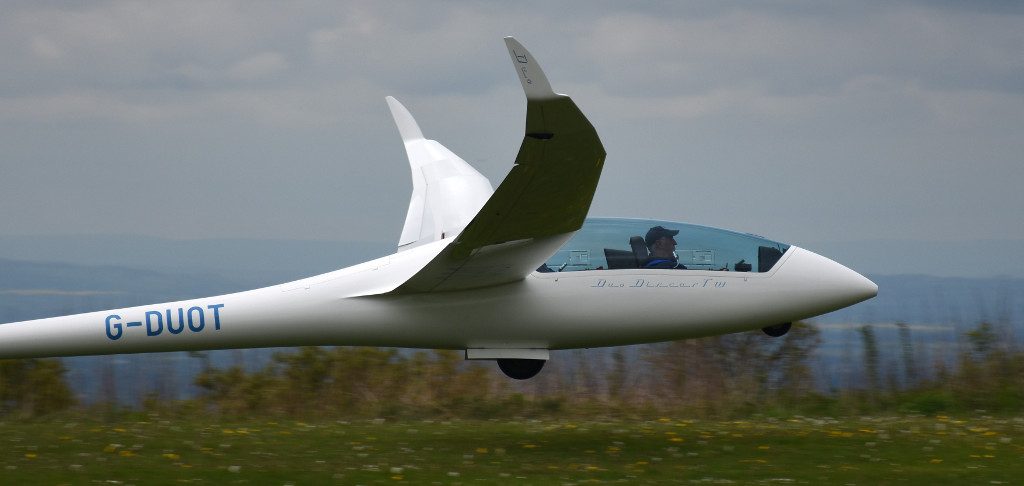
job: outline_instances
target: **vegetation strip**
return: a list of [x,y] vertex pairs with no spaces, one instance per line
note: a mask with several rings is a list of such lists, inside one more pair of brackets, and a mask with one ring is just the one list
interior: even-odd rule
[[856,419],[804,418],[717,421],[683,420],[664,417],[653,420],[403,421],[273,422],[218,423],[199,420],[165,420],[153,414],[144,420],[111,423],[59,420],[35,423],[0,423],[3,444],[0,465],[5,481],[13,484],[111,482],[140,484],[249,481],[262,484],[410,482],[415,484],[500,483],[561,484],[568,482],[786,482],[820,484],[842,481],[880,482],[903,479],[1000,484],[1024,477],[1024,417],[864,417]]

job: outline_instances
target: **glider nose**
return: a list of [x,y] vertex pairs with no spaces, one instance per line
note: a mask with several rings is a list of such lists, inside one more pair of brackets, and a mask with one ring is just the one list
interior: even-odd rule
[[801,288],[807,303],[819,308],[822,313],[843,308],[871,298],[877,295],[878,287],[874,282],[853,270],[828,258],[798,247],[792,247],[793,254],[780,269],[779,276],[791,281],[794,286]]
[[855,295],[859,296],[861,301],[869,299],[877,296],[878,290],[878,286],[874,282],[860,274],[851,270],[857,277],[850,287],[855,288]]

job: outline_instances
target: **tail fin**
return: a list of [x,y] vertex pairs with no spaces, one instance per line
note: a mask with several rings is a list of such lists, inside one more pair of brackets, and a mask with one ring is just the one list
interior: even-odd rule
[[398,245],[399,251],[457,235],[476,215],[493,193],[493,188],[488,180],[458,156],[436,141],[425,139],[417,123],[407,109],[393,97],[388,96],[386,99],[405,146],[411,169],[413,182],[413,191],[405,223]]

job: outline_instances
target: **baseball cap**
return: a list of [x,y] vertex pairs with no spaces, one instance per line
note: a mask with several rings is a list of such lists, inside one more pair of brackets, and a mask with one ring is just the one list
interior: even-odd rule
[[651,228],[647,233],[645,239],[645,244],[649,247],[657,240],[663,237],[673,237],[679,233],[679,230],[669,230],[659,225]]

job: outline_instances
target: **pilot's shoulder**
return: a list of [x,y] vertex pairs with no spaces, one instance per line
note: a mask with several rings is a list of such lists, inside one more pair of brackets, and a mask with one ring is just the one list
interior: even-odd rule
[[685,268],[676,261],[671,259],[659,258],[650,258],[644,266],[645,268],[660,269],[668,269]]

